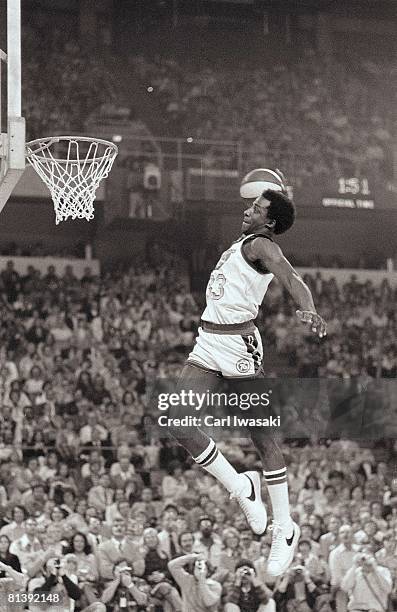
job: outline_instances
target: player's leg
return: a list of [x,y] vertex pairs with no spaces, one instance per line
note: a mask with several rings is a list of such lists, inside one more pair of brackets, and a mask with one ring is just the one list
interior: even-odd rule
[[[266,512],[261,500],[260,481],[257,473],[251,473],[239,474],[219,450],[214,440],[201,430],[199,426],[186,428],[172,427],[171,432],[181,445],[185,447],[197,463],[223,484],[240,505],[252,530],[260,535],[265,532],[267,520]],[[221,369],[225,366],[227,371],[236,366],[234,359],[234,352],[235,338],[228,335],[218,335],[206,332],[200,327],[196,343],[181,374],[176,391],[181,395],[183,391],[203,394],[216,391],[221,380]],[[181,404],[172,408],[172,415],[176,418],[183,416],[186,410]]]
[[[263,473],[268,490],[273,512],[272,539],[272,547],[268,563],[268,573],[274,576],[282,574],[291,563],[299,538],[300,532],[299,527],[291,520],[289,501],[287,475],[287,471],[282,453],[276,441],[267,428],[257,427],[248,427],[250,437],[261,459],[263,469]],[[229,379],[230,389],[242,396],[248,401],[252,393],[261,393],[260,381],[263,377],[263,370],[262,366],[263,350],[259,331],[255,329],[255,333],[242,336],[242,358],[248,359],[255,370],[255,377]],[[271,416],[262,412],[267,409],[254,403],[249,410],[249,416],[256,417]]]
[[[251,528],[256,534],[260,535],[264,533],[267,525],[267,514],[261,498],[261,485],[258,473],[250,471],[238,474],[217,448],[215,443],[211,438],[208,445],[200,455],[195,455],[190,451],[196,461],[223,483],[230,493],[232,498],[236,499],[244,513]],[[241,349],[241,340],[237,334],[229,334],[230,329],[225,330],[222,325],[218,325],[220,333],[211,333],[201,329],[194,348],[188,359],[188,364],[205,364],[209,367],[218,370],[224,373],[237,375],[240,367],[246,367],[246,359],[239,360]],[[209,389],[208,384],[201,385],[201,389]],[[197,379],[197,373],[193,373],[193,378]],[[193,383],[197,389],[197,381]],[[185,371],[185,378],[189,371]],[[218,383],[222,380],[218,377]],[[188,448],[185,442],[184,447]]]
[[[287,470],[281,449],[268,428],[252,426],[248,428],[251,439],[260,457],[263,468],[263,473],[268,490],[273,513],[272,536],[272,545],[267,567],[267,572],[273,576],[278,576],[285,572],[292,561],[300,534],[300,528],[291,520],[289,501],[287,475]],[[234,393],[243,394],[245,402],[253,392],[260,393],[257,380],[249,380],[239,379],[230,382]],[[255,418],[262,418],[268,415],[264,414],[265,408],[259,407],[255,404],[249,409],[249,416]]]
[[287,474],[287,469],[280,449],[276,441],[271,437],[263,435],[261,428],[255,427],[249,429],[251,439],[260,456],[263,467],[263,473],[271,502],[273,515],[272,534],[272,544],[267,567],[267,572],[273,576],[278,576],[284,573],[292,561],[300,535],[300,529],[293,521],[290,514]]
[[[265,480],[268,487],[272,506],[274,519],[284,525],[291,527],[291,522],[289,511],[288,489],[285,462],[281,451],[275,440],[271,435],[271,430],[260,427],[250,427],[249,431],[251,439],[261,458]],[[264,375],[262,366],[263,350],[259,332],[256,328],[255,333],[247,334],[234,338],[235,345],[234,349],[235,355],[234,360],[241,365],[244,361],[248,362],[246,368],[248,373],[245,377],[241,374],[237,376],[238,372],[233,373],[231,369],[227,372],[228,378],[229,392],[237,394],[240,398],[244,398],[244,402],[250,404],[250,398],[255,394],[261,394],[264,390],[261,384]],[[254,418],[262,418],[271,414],[264,413],[267,409],[256,402],[251,404],[245,415]]]
[[292,535],[292,520],[290,514],[289,498],[287,476],[287,470],[283,456],[276,441],[269,437],[264,438],[261,434],[259,428],[251,428],[250,433],[251,439],[260,456],[263,467],[263,474],[271,502],[273,515],[273,519],[279,523],[287,532],[288,536]]
[[[197,425],[179,427],[175,425],[175,419],[180,419],[187,415],[199,418],[203,411],[195,411],[194,407],[186,406],[186,402],[171,407],[168,413],[171,422],[168,431],[189,453],[196,463],[217,479],[232,495],[251,496],[251,484],[248,478],[238,473],[217,447],[215,441],[210,437]],[[220,380],[219,374],[215,371],[207,370],[203,367],[187,363],[184,367],[177,384],[176,392],[180,398],[189,396],[193,400],[199,396],[206,399],[209,394],[218,388]]]

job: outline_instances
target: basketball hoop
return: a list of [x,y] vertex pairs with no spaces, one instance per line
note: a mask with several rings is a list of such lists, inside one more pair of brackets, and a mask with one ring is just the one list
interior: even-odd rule
[[94,203],[96,191],[102,179],[108,176],[118,152],[118,148],[114,143],[104,140],[80,136],[58,136],[37,139],[26,143],[26,155],[27,159],[49,189],[53,200],[56,217],[56,224],[68,218],[90,220],[94,218]]

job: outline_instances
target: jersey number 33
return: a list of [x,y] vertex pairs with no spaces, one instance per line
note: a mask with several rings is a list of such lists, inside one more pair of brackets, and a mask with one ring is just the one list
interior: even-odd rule
[[223,253],[214,270],[211,274],[208,284],[206,294],[208,299],[218,300],[222,298],[224,294],[224,286],[226,282],[226,276],[221,272],[219,270],[229,258],[234,250],[230,249]]

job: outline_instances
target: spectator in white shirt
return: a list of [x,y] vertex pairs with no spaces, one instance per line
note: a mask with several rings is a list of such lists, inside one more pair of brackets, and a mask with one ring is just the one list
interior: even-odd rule
[[339,529],[341,525],[341,520],[336,516],[332,515],[329,520],[328,527],[329,531],[321,536],[319,542],[322,556],[327,562],[331,550],[336,547],[338,543],[338,539]]
[[130,460],[130,453],[129,449],[120,449],[118,456],[118,462],[112,464],[110,471],[110,475],[114,485],[118,488],[125,486],[125,484],[128,480],[132,479],[135,474],[135,469]]
[[337,612],[346,612],[347,608],[348,600],[346,592],[342,590],[341,583],[343,578],[352,566],[356,555],[359,549],[358,545],[353,543],[353,533],[350,525],[342,525],[339,530],[339,538],[340,544],[330,552],[329,559],[329,563],[331,575],[331,585],[333,594],[335,598]]
[[3,526],[0,531],[0,535],[7,535],[11,541],[17,540],[19,538],[25,533],[25,526],[24,522],[27,515],[26,509],[21,506],[15,505],[12,511],[12,522],[8,524]]
[[105,441],[108,436],[108,432],[103,426],[99,424],[95,412],[92,412],[87,415],[87,424],[81,428],[80,433],[80,441],[82,445],[90,444],[93,440],[93,433],[95,429],[98,432],[100,441]]
[[36,535],[37,529],[37,522],[33,517],[29,517],[25,522],[25,532],[20,538],[12,542],[10,546],[10,553],[15,555],[19,558],[22,570],[25,572],[29,563],[36,555],[34,554],[42,550],[42,544]]
[[392,580],[390,572],[387,568],[378,565],[375,559],[372,555],[364,553],[357,553],[352,566],[348,571],[342,580],[341,587],[349,595],[348,610],[351,612],[361,612],[365,611],[378,612],[386,612],[388,604],[388,597],[392,589]]

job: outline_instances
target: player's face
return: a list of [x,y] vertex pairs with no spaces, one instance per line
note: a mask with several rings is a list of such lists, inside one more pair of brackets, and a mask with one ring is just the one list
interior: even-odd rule
[[268,220],[267,214],[268,208],[271,202],[261,195],[256,198],[248,201],[250,202],[250,206],[244,212],[244,217],[242,225],[242,230],[244,233],[251,232],[263,227]]

